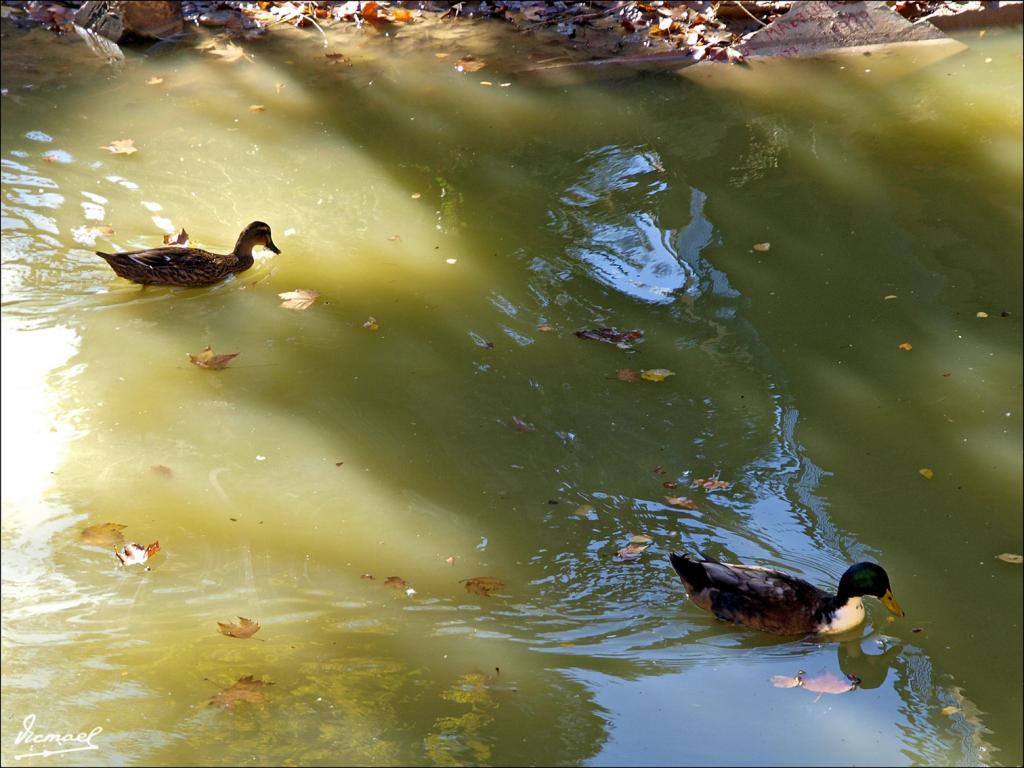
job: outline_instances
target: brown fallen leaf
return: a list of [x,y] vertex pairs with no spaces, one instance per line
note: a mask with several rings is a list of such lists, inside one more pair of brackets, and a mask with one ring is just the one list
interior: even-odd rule
[[447,52],[439,52],[434,54],[437,59],[442,60],[449,57],[451,54]]
[[388,576],[384,582],[384,586],[385,586],[397,589],[405,589],[409,584],[402,578],[398,576]]
[[267,111],[265,105],[259,104],[253,104],[248,107],[249,111],[254,113]]
[[690,510],[696,510],[697,508],[695,502],[685,497],[678,497],[666,496],[665,499],[668,504]]
[[673,489],[677,488],[679,484],[677,481],[673,481],[669,480],[662,483],[663,487],[667,489]]
[[999,560],[1010,563],[1019,564],[1024,563],[1024,556],[1019,554],[1007,553],[1002,553],[996,556]]
[[154,76],[145,81],[145,85],[158,85],[164,83],[164,78],[156,76]]
[[114,228],[108,225],[98,225],[90,228],[90,231],[97,236],[112,237],[115,233]]
[[241,678],[230,687],[217,693],[209,700],[209,704],[226,709],[230,709],[240,702],[246,702],[257,704],[266,701],[262,690],[265,686],[272,685],[272,682],[254,679],[251,674]]
[[518,416],[512,416],[510,420],[511,425],[518,431],[523,432],[528,432],[535,431],[535,427]]
[[173,472],[171,468],[165,465],[159,464],[151,466],[152,473],[166,477],[172,476]]
[[624,368],[616,370],[616,378],[621,381],[628,382],[634,382],[639,380],[641,374],[637,371],[629,368]]
[[244,617],[239,617],[239,623],[225,623],[217,622],[219,630],[221,633],[227,636],[240,639],[250,639],[261,627],[260,623]]
[[770,243],[766,242],[761,243],[757,243],[752,246],[752,249],[757,252],[766,252],[770,250]]
[[596,329],[583,329],[575,331],[575,335],[579,338],[606,342],[618,345],[626,345],[630,342],[641,339],[643,335],[643,331],[639,330],[620,330],[608,327]]
[[375,578],[372,574],[368,573],[365,573],[361,574],[360,578],[366,580],[375,580]]
[[138,151],[134,144],[134,140],[132,139],[113,140],[109,145],[99,147],[106,150],[112,154],[131,154]]
[[459,581],[465,584],[467,593],[472,593],[484,596],[488,596],[493,592],[502,589],[505,585],[503,581],[494,577],[483,576],[479,576]]
[[189,234],[182,228],[180,232],[176,235],[163,234],[163,245],[175,245],[186,246],[189,242]]
[[217,56],[224,62],[233,63],[243,59],[250,59],[245,54],[244,49],[230,42],[223,45],[216,44],[203,48],[210,53]]
[[189,353],[189,357],[192,363],[202,368],[219,370],[225,368],[233,358],[237,357],[239,353],[231,353],[219,355],[214,354],[211,346],[208,345],[204,350],[196,355]]
[[903,342],[898,345],[899,350],[909,351],[913,349],[912,343],[907,342]]
[[160,551],[159,541],[155,541],[146,547],[136,543],[130,543],[124,547],[122,552],[118,552],[115,548],[115,554],[122,565],[143,564],[152,556]]
[[304,310],[309,308],[317,299],[320,295],[317,291],[310,289],[297,289],[292,291],[280,293],[277,296],[283,300],[279,307],[294,310]]
[[46,162],[53,163],[59,162],[61,158],[57,155],[51,154],[46,154],[48,155],[43,155],[41,159]]
[[456,557],[454,556],[448,556],[450,557],[446,558],[445,562],[451,566],[455,566],[454,565],[456,561]]
[[694,485],[703,489],[706,491],[712,491],[729,488],[731,484],[729,482],[723,481],[717,478],[699,478],[693,481]]
[[471,55],[467,55],[459,59],[454,68],[459,72],[468,73],[476,72],[485,67],[485,62]]
[[538,326],[538,330],[542,332],[552,332],[555,330],[555,326],[547,323],[543,323]]
[[106,523],[88,527],[81,532],[81,538],[84,543],[97,546],[106,547],[116,547],[120,545],[124,542],[124,537],[121,532],[126,526],[122,524],[112,523]]
[[940,710],[942,714],[947,716],[952,715],[961,711],[960,707],[950,705],[945,707]]
[[393,234],[386,237],[387,240],[392,242],[401,240],[401,236],[397,234]]
[[613,559],[615,562],[629,562],[639,558],[649,546],[649,544],[639,544],[631,543],[617,551]]
[[661,475],[665,474],[666,472],[662,465],[656,465],[652,470],[653,473]]

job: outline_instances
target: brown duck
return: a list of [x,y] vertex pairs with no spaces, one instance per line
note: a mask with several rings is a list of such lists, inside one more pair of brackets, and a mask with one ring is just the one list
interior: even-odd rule
[[112,254],[97,252],[99,256],[105,259],[118,276],[142,285],[162,285],[191,287],[211,285],[233,274],[249,269],[255,263],[251,252],[254,246],[264,246],[279,255],[280,251],[273,242],[270,227],[265,223],[257,221],[248,225],[240,234],[232,252],[224,255],[209,252],[198,248],[170,246]]
[[851,566],[841,578],[836,595],[829,593],[795,576],[771,568],[722,563],[706,556],[699,560],[672,553],[669,558],[692,602],[720,619],[774,634],[787,635],[843,632],[856,626],[864,620],[865,613],[861,597],[867,595],[876,596],[895,616],[905,615],[894,598],[886,571],[875,563],[863,562]]

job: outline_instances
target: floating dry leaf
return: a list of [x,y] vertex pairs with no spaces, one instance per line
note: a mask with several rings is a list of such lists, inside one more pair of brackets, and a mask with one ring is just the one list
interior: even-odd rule
[[384,586],[385,586],[397,589],[407,589],[408,584],[402,577],[396,576],[388,576],[384,582]]
[[251,674],[241,678],[230,687],[219,692],[210,699],[210,704],[231,710],[238,702],[247,702],[255,704],[264,702],[265,698],[261,688],[274,683],[268,681],[256,680]]
[[379,329],[379,325],[377,319],[371,315],[363,324],[362,328],[363,327],[371,331],[376,331]]
[[620,330],[608,327],[596,329],[583,329],[575,331],[575,335],[579,338],[601,341],[618,345],[627,345],[631,342],[641,339],[643,335],[643,331],[639,330]]
[[667,489],[674,489],[678,487],[679,483],[676,481],[669,480],[662,483],[663,487]]
[[253,104],[248,107],[249,112],[265,112],[266,110],[265,105],[259,104]]
[[467,55],[459,59],[454,67],[458,72],[470,73],[478,71],[485,67],[485,62],[471,55]]
[[132,139],[113,140],[109,145],[99,147],[106,150],[112,154],[131,154],[138,151],[134,144],[134,140]]
[[159,464],[151,466],[152,473],[166,477],[172,476],[173,472],[171,468],[165,465]]
[[280,293],[277,296],[283,300],[279,307],[294,310],[304,310],[309,308],[316,300],[320,295],[317,291],[310,289],[297,289],[292,291]]
[[810,677],[802,671],[793,676],[776,675],[769,679],[775,687],[784,688],[802,687],[810,691],[817,693],[841,694],[850,691],[860,684],[860,680],[853,676],[846,676],[840,677],[829,671],[824,671]]
[[759,252],[765,252],[769,251],[771,246],[769,242],[764,242],[762,243],[757,243],[752,246],[752,250]]
[[491,593],[501,589],[505,586],[504,582],[498,578],[485,576],[479,576],[459,581],[465,584],[467,592],[489,597]]
[[397,234],[393,234],[386,237],[387,240],[392,242],[401,240],[401,236]]
[[802,678],[801,673],[794,676],[776,675],[771,677],[770,680],[773,685],[778,688],[791,688],[800,686]]
[[538,330],[542,332],[551,332],[555,330],[555,327],[552,325],[547,323],[543,323],[538,326]]
[[41,159],[46,162],[53,163],[59,162],[61,158],[57,155],[53,154],[46,154],[48,155],[43,155]]
[[100,225],[89,228],[90,230],[95,236],[112,237],[115,233],[114,228],[108,225]]
[[420,195],[422,194],[417,192],[411,194],[411,199],[420,199],[422,195]]
[[945,707],[940,710],[942,714],[947,716],[952,715],[961,711],[960,707],[950,705]]
[[232,353],[217,355],[213,353],[212,347],[208,345],[204,350],[196,355],[189,353],[189,357],[192,363],[200,367],[210,369],[224,369],[230,362],[233,358],[237,357],[239,353]]
[[699,478],[694,481],[694,485],[703,489],[706,491],[713,491],[721,489],[728,489],[731,485],[729,482],[723,481],[717,478]]
[[667,377],[675,375],[675,373],[666,369],[649,369],[641,372],[641,378],[648,381],[657,382],[664,381]]
[[260,623],[244,617],[239,617],[238,623],[225,623],[217,622],[219,631],[226,636],[242,639],[247,639],[252,637],[261,627]]
[[124,542],[124,537],[121,532],[126,526],[122,524],[112,523],[105,523],[88,527],[82,531],[81,538],[84,543],[104,547],[116,547],[120,545]]
[[1024,563],[1024,556],[1019,554],[1007,553],[1002,553],[996,556],[999,559],[1005,562],[1017,564]]
[[621,381],[628,382],[634,382],[640,380],[640,372],[629,368],[625,368],[616,370],[616,378]]
[[164,78],[155,76],[154,76],[145,81],[145,85],[158,85],[164,83]]
[[437,59],[442,60],[449,57],[451,54],[447,52],[439,52],[434,54]]
[[898,296],[894,294],[890,294],[883,297],[884,300],[893,300],[898,298]]
[[912,343],[907,342],[903,342],[898,345],[898,348],[905,351],[909,351],[913,349]]
[[818,693],[839,694],[853,690],[861,681],[853,676],[839,676],[829,671],[825,671],[813,676],[802,676],[801,681],[801,686],[810,691]]
[[627,562],[635,560],[641,556],[644,552],[650,546],[650,542],[631,542],[617,552],[613,559],[617,562]]
[[978,311],[977,313],[976,311],[976,317],[981,318],[986,318],[989,316],[987,312],[982,311]]
[[518,416],[512,416],[510,420],[511,425],[518,431],[523,432],[528,432],[535,431],[535,427]]
[[360,578],[366,580],[375,580],[375,578],[372,574],[368,573],[365,573],[361,574]]
[[163,234],[163,244],[165,245],[186,246],[189,242],[189,234],[182,228],[180,232],[176,235]]
[[934,471],[929,468],[919,468],[919,474],[924,478],[929,480],[933,479],[934,475]]
[[124,547],[122,552],[118,552],[115,548],[115,554],[122,565],[143,564],[152,556],[160,550],[159,542],[157,541],[145,547],[137,543],[130,543]]
[[696,510],[697,508],[695,502],[685,497],[678,497],[666,496],[665,499],[668,504],[690,510]]
[[445,562],[451,566],[455,566],[454,565],[456,561],[456,557],[454,556],[448,556],[450,557],[446,558]]
[[245,58],[249,58],[245,54],[244,49],[230,42],[223,45],[215,44],[204,49],[221,58],[222,61],[233,63]]

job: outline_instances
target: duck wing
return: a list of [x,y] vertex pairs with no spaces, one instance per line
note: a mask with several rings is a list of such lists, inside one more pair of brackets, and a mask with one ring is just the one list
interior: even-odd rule
[[96,252],[99,256],[105,259],[119,276],[140,283],[178,285],[199,285],[215,282],[227,276],[231,271],[231,256],[223,256],[192,248],[183,248],[179,246],[157,248],[111,254]]
[[673,555],[671,559],[693,602],[700,607],[713,613],[717,618],[776,634],[804,634],[816,631],[832,598],[828,593],[795,576],[770,568],[722,563],[712,560],[697,561],[685,556],[680,557]]

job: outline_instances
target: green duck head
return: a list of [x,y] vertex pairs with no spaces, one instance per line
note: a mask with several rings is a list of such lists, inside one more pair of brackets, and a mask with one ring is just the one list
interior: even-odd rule
[[837,592],[837,597],[840,604],[844,604],[848,598],[869,595],[877,597],[890,612],[897,616],[904,616],[904,612],[894,598],[887,573],[881,566],[870,562],[861,562],[851,566],[841,578]]

